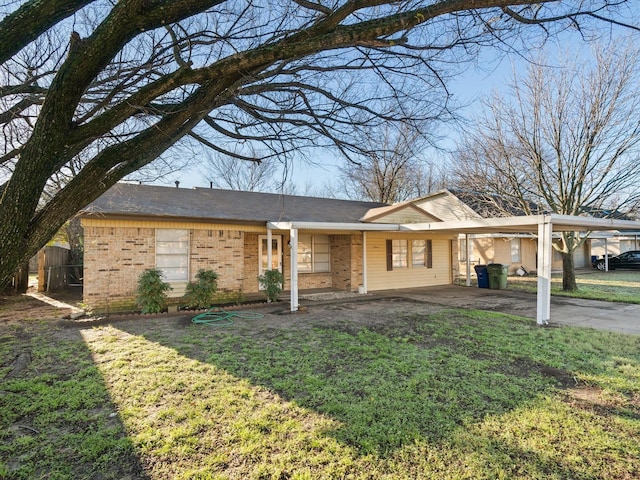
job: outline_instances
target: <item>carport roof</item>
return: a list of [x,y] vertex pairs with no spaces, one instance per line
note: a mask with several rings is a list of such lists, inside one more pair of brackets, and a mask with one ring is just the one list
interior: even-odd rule
[[541,224],[550,224],[554,232],[586,230],[591,231],[604,231],[615,230],[620,231],[640,229],[640,221],[634,221],[550,214],[513,217],[499,217],[458,221],[400,224],[335,223],[313,222],[269,222],[268,226],[273,229],[284,230],[295,228],[307,230],[325,230],[329,229],[342,230],[373,231],[407,231],[422,232],[426,231],[460,233],[513,233],[536,232]]

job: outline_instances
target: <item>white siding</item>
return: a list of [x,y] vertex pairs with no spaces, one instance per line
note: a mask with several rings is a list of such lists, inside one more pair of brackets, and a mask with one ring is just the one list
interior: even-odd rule
[[[367,287],[369,291],[426,286],[442,285],[451,284],[451,259],[450,246],[451,236],[428,234],[410,234],[375,232],[367,233]],[[413,239],[431,239],[433,248],[433,268],[419,267],[413,267],[409,261],[409,268],[387,271],[386,244],[387,239],[407,239],[410,246]]]

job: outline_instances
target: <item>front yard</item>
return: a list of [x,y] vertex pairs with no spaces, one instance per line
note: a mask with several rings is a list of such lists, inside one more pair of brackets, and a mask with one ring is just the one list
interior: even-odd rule
[[[21,307],[15,298],[0,302],[0,437],[0,478],[95,479],[324,479],[352,478],[493,479],[638,479],[640,468],[640,337],[582,329],[537,327],[533,320],[487,312],[448,309],[417,302],[382,300],[325,305],[296,315],[266,314],[263,319],[241,320],[224,327],[191,324],[189,317],[138,318],[96,327],[61,327],[38,317],[14,322],[7,313]],[[12,361],[21,353],[31,357],[27,370],[12,377]]]

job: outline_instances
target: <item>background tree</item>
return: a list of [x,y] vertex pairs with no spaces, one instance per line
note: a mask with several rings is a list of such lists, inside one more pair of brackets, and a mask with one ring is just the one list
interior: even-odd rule
[[[389,121],[409,123],[435,117],[449,108],[445,81],[463,59],[473,59],[480,46],[492,44],[525,51],[527,35],[553,35],[557,30],[579,27],[581,34],[589,34],[589,22],[607,20],[623,23],[634,14],[619,0],[579,0],[563,2],[504,0],[417,0],[409,1],[355,0],[316,1],[302,0],[118,0],[17,0],[0,5],[0,123],[4,140],[0,154],[0,285],[6,285],[17,267],[44,245],[68,218],[117,182],[156,159],[188,137],[207,140],[207,147],[240,160],[252,161],[249,147],[286,155],[306,146],[334,146],[343,150],[358,148],[351,137],[354,127],[374,126]],[[50,179],[73,164],[80,168],[52,198],[41,201]],[[403,105],[390,111],[384,106]]]
[[429,142],[424,129],[419,130],[408,125],[400,125],[398,129],[394,124],[387,124],[378,129],[369,129],[361,132],[359,144],[361,151],[357,157],[351,157],[349,161],[341,170],[342,176],[341,189],[348,198],[388,203],[395,203],[418,197],[437,189],[444,188],[444,176],[431,161],[424,158]]
[[247,191],[260,191],[265,192],[273,190],[277,183],[275,176],[278,172],[276,162],[272,159],[264,160],[254,155],[255,160],[250,162],[239,161],[232,157],[217,153],[205,152],[205,159],[201,171],[205,177],[214,187],[224,189]]
[[[544,54],[539,63],[530,65],[526,77],[514,75],[509,96],[495,95],[485,102],[485,113],[458,149],[457,184],[459,188],[475,192],[490,211],[511,215],[517,212],[536,215],[540,210],[567,215],[598,214],[608,210],[616,212],[637,208],[640,198],[640,99],[638,88],[638,50],[611,47],[595,49],[592,61],[578,63],[574,52],[567,52],[559,67],[544,67]],[[576,290],[573,252],[584,243],[586,236],[577,232],[563,233],[561,240],[553,244],[563,257],[563,290]],[[620,39],[615,45],[622,46],[634,44],[628,39]]]

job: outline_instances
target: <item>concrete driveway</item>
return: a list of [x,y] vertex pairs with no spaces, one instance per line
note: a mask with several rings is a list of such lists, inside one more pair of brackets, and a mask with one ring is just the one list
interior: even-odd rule
[[[435,287],[395,290],[376,292],[377,295],[405,297],[410,299],[455,307],[480,309],[518,315],[536,319],[536,295],[531,293],[502,290],[481,289],[476,287],[469,287],[449,285]],[[640,305],[578,299],[565,297],[551,296],[551,316],[550,325],[567,325],[585,327],[629,334],[640,335]]]

